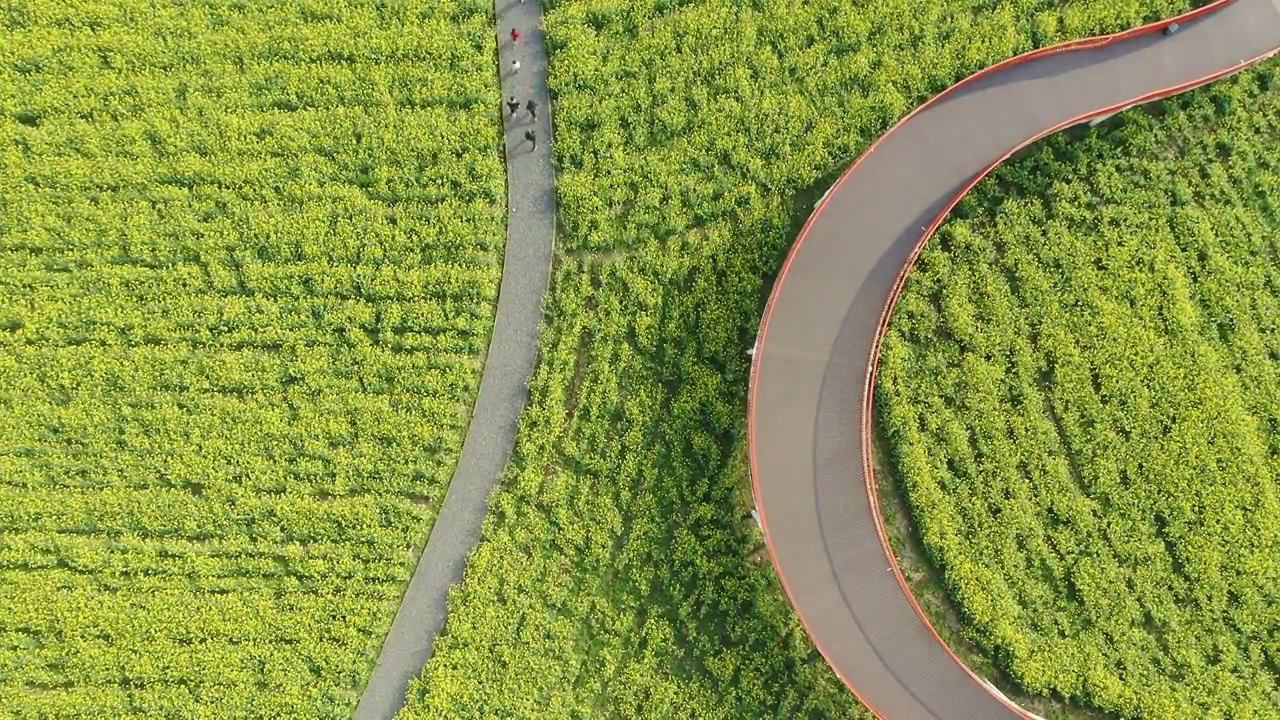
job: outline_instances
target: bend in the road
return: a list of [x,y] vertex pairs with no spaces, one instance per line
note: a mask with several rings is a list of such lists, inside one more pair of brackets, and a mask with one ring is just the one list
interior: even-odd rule
[[940,640],[912,598],[886,540],[871,473],[870,425],[875,366],[881,336],[909,265],[954,203],[994,166],[1016,150],[1051,132],[1138,103],[1177,93],[1234,72],[1280,48],[1280,0],[1222,0],[1178,19],[1182,30],[1166,37],[1163,24],[1033,52],[979,73],[917,109],[885,135],[841,177],[807,223],[786,262],[767,305],[754,356],[749,418],[753,488],[772,558],[794,607],[823,655],[854,692],[881,718],[993,719],[1029,716],[966,668]]

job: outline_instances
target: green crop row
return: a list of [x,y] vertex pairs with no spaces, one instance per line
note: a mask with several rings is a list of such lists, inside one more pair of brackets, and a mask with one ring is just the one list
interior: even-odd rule
[[1186,2],[1056,2],[777,0],[558,0],[546,15],[555,119],[560,256],[546,311],[550,318],[511,468],[494,498],[483,541],[470,558],[466,578],[451,598],[449,619],[423,675],[412,687],[406,717],[839,717],[859,714],[857,703],[810,644],[777,583],[745,509],[743,438],[748,358],[770,278],[817,197],[862,148],[911,107],[971,72],[1036,44],[1118,29],[1187,9]]
[[456,462],[492,321],[504,236],[504,187],[491,4],[465,0],[410,5],[367,1],[254,3],[20,0],[0,9],[0,715],[7,717],[346,717],[355,706]]
[[1274,63],[1148,110],[1133,110],[1095,131],[1053,138],[992,174],[955,212],[910,277],[885,343],[877,394],[880,419],[892,444],[892,462],[925,546],[962,618],[963,633],[1027,692],[1053,695],[1128,718],[1272,718],[1280,704],[1280,224],[1280,67]]

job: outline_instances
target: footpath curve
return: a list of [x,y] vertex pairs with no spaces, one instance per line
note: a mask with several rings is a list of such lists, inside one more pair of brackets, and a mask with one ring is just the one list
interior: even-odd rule
[[[1236,72],[1280,50],[1280,0],[1219,0],[1185,15],[1117,34],[1067,43],[1018,56],[973,75],[916,109],[873,144],[838,180],[819,203],[788,255],[765,309],[756,342],[749,389],[748,430],[753,493],[770,554],[788,596],[816,646],[844,682],[876,716],[893,720],[988,720],[1031,717],[966,667],[937,635],[912,596],[888,544],[877,501],[871,454],[874,382],[881,340],[906,275],[923,246],[959,199],[998,164],[1024,146],[1064,128],[1202,85]],[[1172,21],[1181,24],[1178,33],[1161,33]]]
[[[495,319],[479,388],[459,459],[438,515],[355,712],[357,720],[390,720],[405,704],[408,685],[419,674],[432,652],[434,639],[444,626],[449,589],[462,580],[468,555],[479,541],[490,495],[514,448],[519,419],[528,398],[527,384],[535,365],[543,299],[550,277],[555,234],[555,181],[551,157],[550,98],[547,83],[547,57],[541,25],[541,3],[518,0],[494,0],[506,159],[508,203],[507,236]],[[521,107],[513,117],[504,105],[513,95]],[[535,100],[536,120],[530,117],[524,103]],[[536,133],[536,148],[524,136],[529,129]],[[509,34],[512,27],[520,31],[514,43]],[[521,64],[517,72],[510,65],[515,59]]]

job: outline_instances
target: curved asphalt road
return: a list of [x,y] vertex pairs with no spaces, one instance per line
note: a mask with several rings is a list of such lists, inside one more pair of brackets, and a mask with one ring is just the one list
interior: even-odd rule
[[[535,365],[543,296],[549,283],[555,234],[555,182],[551,159],[550,99],[547,84],[547,57],[541,25],[541,3],[518,0],[494,0],[503,103],[513,94],[522,107],[513,117],[502,107],[506,146],[508,202],[507,236],[495,321],[477,397],[459,459],[439,513],[355,713],[356,720],[387,720],[405,704],[407,687],[431,655],[434,639],[444,625],[449,589],[462,580],[468,554],[479,540],[490,494],[514,446],[519,418],[527,399],[527,382]],[[523,105],[533,98],[538,119],[532,119]],[[523,137],[527,129],[536,132],[536,149]],[[508,34],[515,27],[521,36],[514,44]],[[521,63],[518,73],[510,70],[513,59]]]
[[1132,104],[1171,94],[1231,73],[1280,48],[1280,0],[1227,0],[1183,23],[1179,33],[1137,32],[1054,52],[1034,53],[976,76],[931,101],[890,131],[837,182],[806,225],[775,286],[757,340],[749,408],[752,475],[756,500],[773,560],[794,607],[822,653],[850,688],[880,717],[898,720],[922,718],[992,720],[1027,716],[972,675],[939,640],[916,607],[885,544],[869,470],[870,393],[880,335],[906,269],[936,224],[979,177],[1017,148],[1058,129]]

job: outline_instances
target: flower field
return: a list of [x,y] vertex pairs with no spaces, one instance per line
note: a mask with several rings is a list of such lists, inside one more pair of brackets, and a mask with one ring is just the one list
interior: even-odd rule
[[[19,717],[349,717],[453,470],[488,342],[505,229],[492,2],[19,0],[0,10],[0,711]],[[544,0],[556,128],[558,254],[539,363],[514,456],[431,661],[411,690],[405,717],[866,717],[808,641],[777,583],[750,518],[743,443],[748,356],[771,277],[816,199],[871,140],[918,103],[972,71],[1039,44],[1115,30],[1188,9],[1192,0]],[[1036,146],[977,187],[924,255],[891,325],[877,391],[888,461],[969,643],[1024,690],[1127,718],[1272,717],[1280,697],[1280,202],[1280,72],[1274,63],[1230,81]]]
[[177,2],[17,0],[0,9],[0,715],[7,717],[348,717],[368,675],[456,461],[491,327],[504,233],[504,183],[491,3],[451,0],[412,5],[355,0],[316,2]]
[[743,447],[748,358],[767,290],[786,250],[818,197],[867,144],[910,108],[969,73],[1032,46],[1121,28],[1188,9],[1186,1],[1057,2],[777,0],[554,0],[546,16],[554,102],[559,213],[558,259],[539,362],[511,468],[493,500],[482,543],[471,556],[465,581],[453,594],[445,632],[412,692],[404,718],[543,717],[551,707],[562,717],[860,717],[858,704],[813,649],[781,591],[750,518]]
[[957,610],[963,636],[1023,688],[1127,718],[1274,718],[1280,703],[1280,256],[1280,66],[1274,62],[1150,109],[1129,111],[1092,132],[1049,138],[984,180],[944,226],[910,277],[886,339],[877,391],[880,422],[892,448],[890,460],[925,548]]

